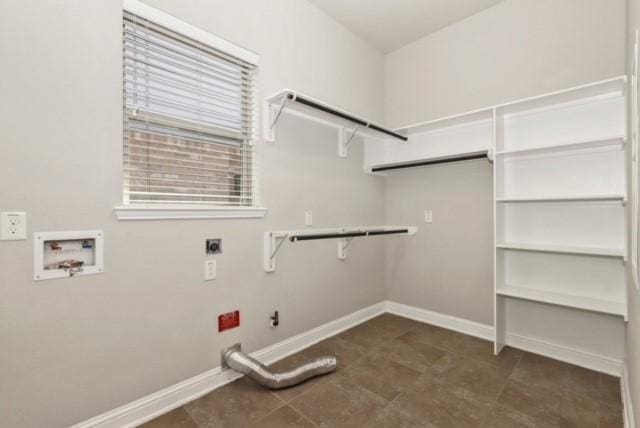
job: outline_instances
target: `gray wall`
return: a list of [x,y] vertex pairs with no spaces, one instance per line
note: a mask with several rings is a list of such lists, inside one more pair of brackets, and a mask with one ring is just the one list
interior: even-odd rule
[[[112,209],[122,201],[122,139],[121,2],[110,0],[0,1],[0,57],[3,63],[0,84],[0,210],[24,210],[28,213],[29,235],[36,231],[103,229],[105,233],[105,274],[40,282],[32,281],[33,240],[0,243],[0,427],[60,427],[84,420],[218,366],[220,348],[240,340],[248,351],[259,349],[384,299],[382,244],[352,246],[348,261],[337,260],[335,242],[288,244],[278,256],[279,271],[267,275],[262,268],[262,233],[267,230],[303,227],[304,210],[313,208],[316,227],[383,223],[382,179],[362,174],[362,144],[352,143],[348,160],[337,157],[337,135],[332,129],[284,116],[276,144],[257,144],[263,204],[270,209],[266,219],[117,222]],[[259,83],[262,96],[290,86],[365,116],[382,118],[383,57],[307,2],[297,0],[251,1],[196,0],[180,2],[165,0],[151,4],[262,55]],[[204,238],[222,236],[224,253],[218,257],[218,280],[203,282]],[[242,310],[242,327],[223,334],[217,334],[217,314],[234,309]],[[268,316],[273,309],[280,309],[282,325],[275,330],[268,327]]]
[[[636,399],[633,403],[635,415],[635,420],[636,424],[640,424],[640,292],[632,280],[630,281],[628,290],[629,306],[629,320],[627,326],[627,351],[626,356],[629,384],[632,396]],[[633,52],[635,40],[635,33],[636,29],[640,29],[640,0],[627,0],[627,71],[629,75],[632,75],[633,60],[634,56]],[[630,238],[640,240],[640,236]],[[626,265],[631,268],[631,262]],[[631,128],[628,135],[631,135]]]
[[[454,164],[403,170],[390,174],[385,178],[385,216],[388,224],[409,224],[419,226],[420,233],[405,243],[397,239],[388,239],[386,246],[386,266],[387,296],[389,300],[487,324],[493,324],[492,240],[493,236],[492,209],[493,197],[491,164],[484,159]],[[423,220],[425,210],[433,210],[433,223],[427,224]]]
[[625,0],[507,0],[495,6],[421,39],[387,55],[385,71],[386,87],[385,118],[389,125],[400,126],[505,102],[619,75],[624,74]]
[[[385,119],[388,124],[398,126],[423,121],[625,74],[625,0],[507,0],[495,6],[410,44],[385,56]],[[426,168],[394,173],[385,178],[385,208],[387,224],[399,223],[412,218],[424,232],[417,235],[412,244],[417,251],[405,254],[410,249],[394,249],[392,241],[387,244],[387,287],[390,300],[492,325],[493,288],[492,277],[492,165],[484,161]],[[424,209],[433,209],[434,222],[430,225],[422,223]]]

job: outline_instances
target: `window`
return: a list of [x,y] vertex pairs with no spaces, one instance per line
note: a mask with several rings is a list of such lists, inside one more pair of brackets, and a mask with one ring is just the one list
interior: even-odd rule
[[[123,24],[124,150],[124,207],[120,207],[122,212],[130,212],[141,207],[157,211],[161,207],[171,206],[173,212],[194,209],[199,213],[212,209],[216,212],[229,208],[236,210],[255,206],[253,137],[254,107],[253,93],[254,65],[191,37],[158,24],[158,20],[151,20],[125,10]],[[174,23],[176,19],[153,9],[151,10]],[[207,34],[196,28],[183,23],[187,28]]]

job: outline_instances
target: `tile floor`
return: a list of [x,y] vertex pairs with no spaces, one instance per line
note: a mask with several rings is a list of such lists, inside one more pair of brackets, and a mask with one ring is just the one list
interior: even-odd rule
[[329,354],[337,356],[339,367],[337,372],[289,389],[274,392],[264,389],[247,379],[240,379],[143,425],[147,428],[174,427],[449,427],[556,427],[603,428],[623,426],[619,379],[508,347],[497,357],[493,356],[491,343],[465,335],[389,314],[384,314],[291,356],[275,364],[276,369],[290,368],[309,358]]

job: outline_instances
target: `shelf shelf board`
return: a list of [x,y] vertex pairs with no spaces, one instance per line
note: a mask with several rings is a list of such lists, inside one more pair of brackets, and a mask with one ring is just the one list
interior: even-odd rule
[[501,203],[524,203],[547,202],[566,202],[591,201],[598,202],[600,201],[605,202],[610,201],[624,203],[626,202],[626,195],[622,194],[597,194],[593,195],[555,195],[541,196],[519,197],[500,197],[496,198],[496,202]]
[[606,97],[624,97],[627,83],[627,76],[621,76],[570,88],[533,97],[510,102],[494,106],[497,110],[499,115],[504,116],[510,116],[525,113],[558,108],[572,103],[596,100]]
[[496,244],[496,247],[501,249],[539,252],[562,253],[568,254],[591,255],[596,256],[625,258],[625,250],[621,248],[591,247],[577,246],[571,246],[552,244],[513,243],[502,242]]
[[626,317],[626,306],[624,303],[582,296],[573,295],[529,288],[517,287],[507,285],[505,288],[496,290],[496,294],[504,296],[533,301],[556,305],[585,310]]
[[518,149],[498,151],[496,152],[496,156],[503,158],[522,156],[540,154],[548,154],[556,152],[560,152],[574,150],[579,150],[596,148],[613,147],[619,146],[622,150],[626,141],[625,135],[611,136],[613,137],[595,139],[559,144],[548,145]]

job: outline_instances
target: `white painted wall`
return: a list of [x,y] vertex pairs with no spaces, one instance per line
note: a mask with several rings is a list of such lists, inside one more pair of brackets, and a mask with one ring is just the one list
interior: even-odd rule
[[[385,57],[385,118],[388,125],[402,126],[625,74],[625,0],[507,0],[495,6],[393,52]],[[492,324],[492,192],[491,166],[486,160],[396,172],[385,178],[385,204],[386,222],[421,221],[424,209],[433,210],[433,225],[422,224],[422,231],[406,248],[396,249],[394,241],[387,243],[387,299],[488,324]],[[578,350],[616,359],[623,358],[624,325],[620,318],[593,316],[594,328],[608,339],[598,340],[575,336],[573,343],[552,328],[537,328],[536,313],[529,308],[524,319],[511,319],[509,331],[571,347]],[[583,318],[566,309],[546,326],[576,324]],[[517,308],[519,303],[513,301],[510,307]]]
[[385,117],[387,124],[397,127],[548,92],[624,74],[625,0],[507,0],[464,20],[414,42],[386,56],[385,67],[386,94],[385,105]]
[[[28,213],[29,235],[35,231],[103,229],[105,233],[105,274],[33,283],[32,278],[32,241],[0,242],[0,425],[4,427],[60,427],[84,420],[218,366],[220,348],[240,340],[247,351],[259,349],[384,299],[382,245],[359,244],[350,249],[348,261],[337,260],[335,242],[321,241],[286,245],[278,255],[278,272],[267,275],[262,268],[262,233],[269,229],[303,228],[304,210],[313,209],[316,227],[383,223],[382,179],[362,174],[362,143],[353,142],[348,159],[337,158],[336,131],[284,116],[275,145],[257,145],[263,204],[270,209],[266,219],[118,222],[112,209],[122,201],[122,139],[121,2],[112,0],[17,1],[1,0],[0,9],[0,56],[2,63],[0,86],[0,210],[24,210]],[[303,0],[187,1],[156,0],[148,3],[262,55],[259,88],[263,96],[288,86],[373,119],[382,118],[383,56]],[[223,237],[223,253],[218,258],[218,280],[203,283],[204,239]],[[242,327],[224,334],[217,334],[217,314],[234,309],[242,310]],[[280,310],[281,325],[275,331],[267,325],[271,310]]]
[[[452,164],[445,164],[429,167],[400,170],[389,174],[385,179],[385,217],[393,224],[417,224],[421,231],[406,244],[396,238],[386,240],[386,272],[387,296],[389,300],[486,324],[493,325],[492,239],[493,235],[492,216],[492,166],[486,159]],[[433,224],[424,223],[424,210],[433,210]]]

